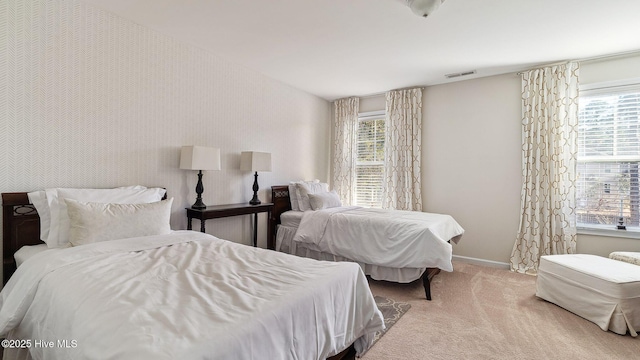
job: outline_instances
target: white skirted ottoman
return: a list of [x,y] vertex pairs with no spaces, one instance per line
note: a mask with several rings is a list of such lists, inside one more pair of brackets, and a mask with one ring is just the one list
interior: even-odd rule
[[553,303],[586,319],[596,324],[603,330],[608,330],[623,335],[628,332],[635,337],[640,329],[640,266],[595,255],[578,254],[568,255],[550,255],[541,257],[536,285],[536,296]]

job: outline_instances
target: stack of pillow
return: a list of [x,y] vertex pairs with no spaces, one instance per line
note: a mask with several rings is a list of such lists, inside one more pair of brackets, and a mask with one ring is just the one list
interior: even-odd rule
[[166,193],[166,189],[158,188],[147,188],[143,186],[131,186],[111,189],[91,189],[57,188],[28,193],[28,197],[40,215],[40,238],[46,243],[49,248],[56,248],[79,245],[102,241],[141,236],[166,234],[170,232],[170,218],[172,199],[162,201]]
[[338,195],[334,190],[329,191],[329,187],[327,183],[322,183],[318,180],[313,180],[311,181],[300,181],[290,182],[289,187],[289,194],[292,210],[299,211],[319,210],[329,208],[343,206]]

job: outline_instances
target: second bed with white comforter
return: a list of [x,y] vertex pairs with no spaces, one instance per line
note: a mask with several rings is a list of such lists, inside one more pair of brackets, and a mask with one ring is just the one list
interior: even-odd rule
[[453,271],[451,242],[457,243],[465,231],[450,215],[408,211],[379,209],[350,206],[344,206],[319,210],[299,212],[291,211],[281,214],[282,225],[278,227],[276,246],[278,250],[303,256],[336,261],[349,260],[359,263],[364,269],[366,273],[375,279],[402,282],[410,282],[420,278],[426,268],[436,268],[446,271]]

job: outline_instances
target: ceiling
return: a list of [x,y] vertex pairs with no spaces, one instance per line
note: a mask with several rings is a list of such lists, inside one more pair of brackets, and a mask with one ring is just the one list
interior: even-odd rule
[[[581,59],[640,50],[640,0],[446,0],[438,11],[426,18],[415,16],[402,0],[83,0],[89,3],[181,41],[210,51],[218,56],[315,95],[330,100],[348,96],[364,96],[404,87],[435,84],[519,71],[538,65],[573,59]],[[448,80],[444,74],[465,72],[476,69],[477,74]]]

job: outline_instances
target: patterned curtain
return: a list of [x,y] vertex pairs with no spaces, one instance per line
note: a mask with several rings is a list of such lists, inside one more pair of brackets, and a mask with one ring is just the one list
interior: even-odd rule
[[511,269],[515,272],[536,274],[541,255],[575,253],[576,245],[576,218],[575,209],[578,109],[578,79],[579,67],[577,63],[567,64],[532,70],[522,73],[522,147],[523,185],[521,195],[521,217],[519,229],[510,260]]
[[385,148],[385,169],[382,207],[401,210],[422,211],[421,186],[421,133],[422,111],[422,91],[419,87],[415,89],[388,91],[386,95]]
[[350,98],[339,99],[334,102],[335,109],[334,124],[334,150],[333,173],[333,188],[338,194],[344,206],[355,203],[355,167],[357,152],[356,146],[357,142],[358,117],[359,105],[359,98],[352,97]]

